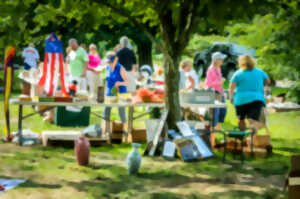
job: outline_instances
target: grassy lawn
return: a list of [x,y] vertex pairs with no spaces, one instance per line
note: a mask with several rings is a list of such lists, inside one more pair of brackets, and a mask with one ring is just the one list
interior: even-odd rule
[[[13,144],[0,143],[0,178],[24,178],[28,181],[19,187],[1,195],[0,199],[53,199],[61,198],[84,199],[117,198],[121,199],[130,198],[156,199],[163,198],[180,198],[195,199],[200,198],[211,199],[218,198],[227,199],[231,198],[248,199],[253,198],[264,199],[287,198],[287,192],[282,191],[285,179],[289,169],[291,154],[300,153],[300,132],[298,128],[300,119],[300,112],[291,112],[287,113],[274,113],[268,117],[271,131],[274,153],[271,157],[263,158],[248,159],[243,166],[237,161],[228,156],[229,161],[225,164],[222,163],[222,154],[216,151],[216,157],[208,160],[190,163],[184,163],[180,160],[169,161],[159,157],[144,157],[139,176],[128,176],[125,165],[125,159],[131,148],[130,145],[117,145],[92,148],[90,165],[86,167],[79,167],[76,162],[72,148],[50,147],[19,147]],[[41,117],[37,115],[24,121],[24,129],[29,128],[36,132],[52,129],[63,129],[51,124],[43,123]],[[229,127],[237,123],[233,107],[229,104],[229,110],[224,127]],[[17,110],[16,106],[11,106],[12,129],[17,130]],[[3,127],[3,108],[0,107],[0,126]],[[100,122],[97,118],[91,115],[91,123]],[[24,111],[28,114],[31,108],[27,107]],[[143,126],[142,121],[134,125]],[[263,130],[260,134],[264,134]]]

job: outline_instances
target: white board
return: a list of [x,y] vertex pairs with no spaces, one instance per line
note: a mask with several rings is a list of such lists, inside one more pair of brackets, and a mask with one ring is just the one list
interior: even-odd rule
[[150,156],[154,156],[159,140],[159,139],[161,136],[162,131],[166,121],[168,114],[168,110],[165,110],[162,114],[161,120],[156,130],[156,132],[153,142],[153,146],[152,146],[150,151],[149,154]]

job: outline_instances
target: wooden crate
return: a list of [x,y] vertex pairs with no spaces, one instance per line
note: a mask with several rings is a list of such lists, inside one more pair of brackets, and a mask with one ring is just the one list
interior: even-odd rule
[[113,140],[117,140],[122,141],[123,137],[123,134],[125,130],[125,128],[123,124],[119,122],[112,121],[110,124],[111,134],[111,139]]
[[[42,140],[43,146],[48,146],[50,142],[51,143],[64,142],[64,143],[71,142],[73,145],[74,140],[78,139],[81,135],[81,132],[77,131],[46,131],[42,132]],[[89,138],[89,141],[94,142],[107,142],[107,138],[101,137],[103,138]]]
[[255,140],[254,145],[255,147],[264,148],[271,145],[271,137],[268,135],[257,135]]
[[295,155],[291,156],[291,170],[289,174],[288,183],[288,193],[289,199],[299,199],[300,195],[300,155]]
[[146,142],[147,140],[147,136],[146,129],[142,128],[133,128],[132,133],[130,134],[128,134],[128,141],[129,143],[136,142]]

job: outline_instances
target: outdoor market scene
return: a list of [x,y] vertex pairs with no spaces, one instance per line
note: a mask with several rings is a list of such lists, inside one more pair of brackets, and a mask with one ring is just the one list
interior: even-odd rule
[[298,33],[300,26],[300,2],[281,0],[260,1],[256,0],[231,1],[167,0],[162,1],[130,0],[52,0],[48,1],[26,0],[22,1],[2,0],[0,7],[0,199],[69,199],[135,198],[152,199],[219,199],[300,199],[300,37]]

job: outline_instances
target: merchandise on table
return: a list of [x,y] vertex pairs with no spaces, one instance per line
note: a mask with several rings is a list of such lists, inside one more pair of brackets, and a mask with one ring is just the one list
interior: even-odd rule
[[215,103],[215,92],[212,90],[196,90],[192,92],[184,92],[180,93],[180,100],[182,103],[197,104],[211,104]]

